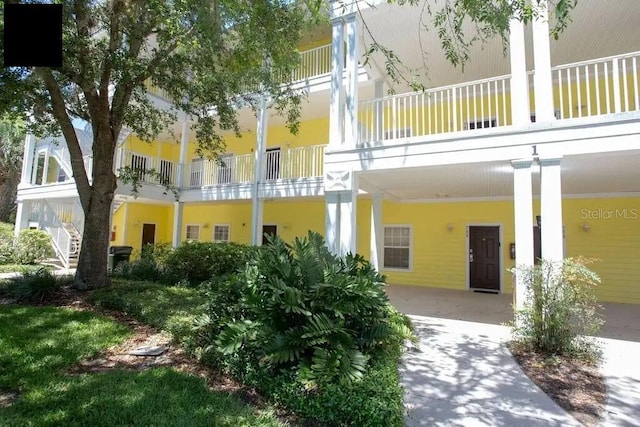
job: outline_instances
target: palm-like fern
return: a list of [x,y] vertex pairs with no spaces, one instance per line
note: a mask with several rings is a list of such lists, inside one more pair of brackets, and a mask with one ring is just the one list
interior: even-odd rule
[[354,381],[360,378],[366,370],[371,353],[384,348],[387,343],[411,337],[411,330],[394,316],[383,288],[385,279],[360,255],[350,254],[343,258],[332,255],[327,249],[321,234],[311,232],[304,238],[296,238],[292,244],[287,244],[278,237],[269,237],[269,244],[256,253],[253,259],[239,277],[244,287],[234,313],[242,313],[240,318],[229,320],[220,330],[216,343],[220,352],[231,355],[245,351],[259,356],[261,362],[276,369],[295,369],[301,381],[311,386],[340,379]]

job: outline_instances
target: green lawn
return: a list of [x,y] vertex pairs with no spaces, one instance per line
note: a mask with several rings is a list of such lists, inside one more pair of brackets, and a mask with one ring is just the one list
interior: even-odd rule
[[98,374],[66,375],[64,370],[80,360],[126,339],[130,332],[122,325],[91,313],[47,307],[0,306],[0,392],[19,392],[19,399],[11,406],[0,410],[0,425],[23,426],[31,425],[42,426],[52,425],[79,426],[147,425],[164,426],[174,425],[259,426],[281,426],[271,413],[256,414],[252,408],[225,394],[210,391],[202,379],[167,368],[157,368],[139,372],[112,371]]

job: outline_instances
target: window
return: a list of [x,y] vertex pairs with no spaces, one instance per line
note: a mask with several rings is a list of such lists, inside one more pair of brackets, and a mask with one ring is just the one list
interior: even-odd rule
[[403,138],[407,138],[412,136],[412,133],[411,128],[405,128],[403,129],[389,130],[384,133],[384,139],[386,140],[390,139]]
[[145,180],[147,167],[147,158],[141,155],[136,154],[132,154],[130,161],[130,166],[133,172],[133,173],[137,175],[138,180],[143,181]]
[[173,162],[160,159],[160,184],[164,185],[173,184]]
[[410,264],[411,229],[407,226],[388,226],[384,228],[384,268],[410,270]]
[[491,128],[496,127],[497,124],[496,119],[488,119],[488,120],[473,122],[468,122],[467,127],[468,130],[471,130],[485,128]]
[[187,225],[186,228],[186,240],[191,241],[199,241],[199,237],[200,227],[199,225]]
[[225,153],[220,156],[220,163],[217,168],[217,184],[226,184],[231,183],[232,171],[232,161],[233,153]]
[[266,150],[266,180],[276,180],[280,178],[280,165],[281,159],[280,152],[280,148],[271,148]]
[[214,229],[213,240],[215,242],[229,242],[230,226],[228,225],[214,225]]

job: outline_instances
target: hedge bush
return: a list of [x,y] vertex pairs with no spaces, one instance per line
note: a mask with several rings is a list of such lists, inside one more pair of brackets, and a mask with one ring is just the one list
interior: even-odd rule
[[246,264],[250,257],[256,249],[252,246],[230,242],[185,242],[167,255],[165,263],[164,280],[170,284],[185,283],[192,286],[198,285],[215,277],[227,275],[235,272]]
[[63,286],[73,284],[73,276],[55,276],[46,266],[32,271],[24,270],[20,276],[12,279],[10,285],[4,292],[15,298],[20,302],[34,302],[41,303],[54,296],[59,289]]
[[38,262],[54,256],[54,252],[51,242],[51,237],[45,231],[25,229],[26,230],[21,230],[16,241],[15,250],[14,261],[19,264],[34,264]]
[[12,224],[0,223],[0,265],[5,264],[10,264],[14,262],[14,229]]
[[254,252],[248,264],[240,273],[208,283],[210,303],[209,314],[199,320],[195,329],[201,349],[200,356],[204,362],[226,370],[237,379],[263,392],[273,400],[293,410],[300,415],[330,425],[402,425],[402,397],[397,368],[404,339],[414,339],[408,320],[391,306],[383,289],[385,279],[360,255],[351,255],[341,258],[331,255],[319,234],[310,232],[307,237],[288,245],[278,237],[271,238],[269,244]]

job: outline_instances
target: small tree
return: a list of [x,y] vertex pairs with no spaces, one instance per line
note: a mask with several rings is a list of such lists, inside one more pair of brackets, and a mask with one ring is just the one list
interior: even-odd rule
[[535,267],[514,269],[516,274],[523,276],[526,287],[526,303],[523,309],[516,311],[513,326],[513,333],[515,341],[544,354],[551,355],[593,356],[598,354],[597,345],[591,337],[598,332],[603,323],[596,312],[600,307],[594,292],[595,287],[601,283],[598,275],[586,267],[589,261],[581,258],[568,258],[561,262],[552,262],[545,260]]
[[25,136],[25,130],[23,120],[11,120],[5,119],[0,121],[0,222],[10,222],[15,211],[15,205],[17,186],[20,179],[23,151],[23,144]]

